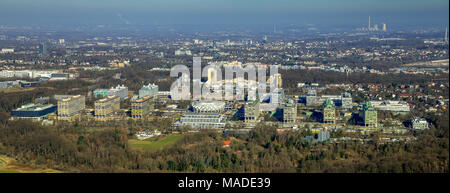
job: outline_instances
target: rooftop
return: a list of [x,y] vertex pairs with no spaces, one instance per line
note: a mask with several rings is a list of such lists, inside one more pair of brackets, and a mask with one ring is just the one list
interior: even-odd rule
[[65,102],[77,99],[81,97],[81,95],[77,95],[75,96],[70,97],[66,98],[63,98],[62,101]]
[[144,102],[151,98],[150,96],[145,96],[139,99],[134,100],[133,102],[135,102],[139,103]]
[[31,103],[29,104],[23,105],[19,108],[14,110],[17,111],[38,111],[53,107],[56,106],[51,104],[41,105]]
[[101,99],[95,102],[107,102],[116,98],[118,98],[118,96],[108,96],[108,97]]

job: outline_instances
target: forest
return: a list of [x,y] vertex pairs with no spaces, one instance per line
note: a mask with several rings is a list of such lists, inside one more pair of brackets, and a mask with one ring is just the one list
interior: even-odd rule
[[395,74],[384,74],[384,75],[365,73],[352,73],[350,76],[345,73],[337,72],[331,72],[315,70],[281,70],[279,71],[282,75],[283,79],[283,87],[293,88],[297,88],[297,83],[301,82],[305,83],[336,84],[356,84],[360,83],[365,84],[378,84],[389,85],[393,84],[397,85],[406,84],[424,84],[431,81],[433,79],[448,79],[448,74],[442,74],[434,76],[428,75],[419,74],[415,75]]
[[[127,140],[134,138],[131,130],[117,127],[93,132],[79,126],[71,126],[59,127],[48,126],[44,127],[29,121],[13,121],[0,117],[0,154],[12,157],[23,163],[31,163],[66,172],[240,172],[283,172],[320,173],[324,172],[365,173],[411,173],[448,172],[449,148],[449,129],[448,110],[444,115],[437,117],[430,130],[415,134],[417,141],[386,143],[378,142],[376,134],[365,137],[373,139],[373,143],[363,143],[350,141],[337,143],[310,143],[301,139],[310,133],[306,130],[294,131],[283,133],[277,133],[276,128],[259,124],[251,133],[244,135],[226,135],[216,131],[204,131],[196,133],[187,133],[172,146],[155,151],[151,151],[144,149],[132,149]],[[231,140],[233,144],[229,147],[222,147],[223,140]],[[340,135],[339,133],[332,133],[332,137]]]

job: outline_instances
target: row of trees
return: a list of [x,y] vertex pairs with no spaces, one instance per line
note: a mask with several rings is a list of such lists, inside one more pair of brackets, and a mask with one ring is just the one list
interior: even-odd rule
[[434,76],[418,74],[418,75],[393,74],[388,74],[384,75],[365,73],[354,73],[347,75],[346,73],[336,72],[332,72],[316,70],[282,70],[278,71],[282,74],[283,80],[283,87],[292,88],[296,88],[298,82],[307,82],[334,84],[339,84],[343,83],[348,84],[356,84],[360,83],[367,84],[371,83],[376,84],[390,85],[413,84],[418,84],[422,85],[435,79],[440,79],[440,78],[448,80],[448,76],[444,74]]

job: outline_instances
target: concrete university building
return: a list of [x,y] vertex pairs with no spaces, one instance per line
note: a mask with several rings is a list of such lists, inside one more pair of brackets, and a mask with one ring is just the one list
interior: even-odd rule
[[377,127],[377,111],[374,106],[372,106],[371,102],[366,102],[363,106],[363,116],[364,126],[371,127]]
[[249,101],[244,104],[244,122],[256,122],[258,119],[260,111],[259,107],[260,105],[259,100],[255,100],[253,101]]
[[158,85],[152,84],[147,84],[149,85],[144,85],[139,91],[139,98],[142,98],[146,96],[155,97],[158,93],[159,88]]
[[221,114],[224,112],[225,106],[225,102],[221,101],[196,101],[192,106],[192,111],[184,113],[179,120],[174,123],[175,126],[180,127],[185,126],[189,126],[196,129],[204,128],[208,128],[221,129],[225,127],[226,123],[226,117]]
[[336,119],[335,105],[334,104],[332,100],[328,99],[323,103],[322,109],[323,119],[323,123],[330,123],[334,124]]
[[334,104],[336,106],[338,106],[345,110],[348,110],[352,108],[352,98],[351,94],[347,92],[343,93],[340,95],[327,95],[317,96],[316,90],[309,90],[305,98],[305,102],[307,106],[318,105],[323,104],[327,99],[331,100]]
[[18,118],[22,118],[34,120],[39,120],[37,121],[48,119],[48,115],[53,113],[57,110],[57,106],[55,105],[48,104],[44,105],[40,105],[31,103],[32,104],[28,104],[24,105],[17,109],[11,111],[11,115],[13,119]]
[[80,116],[82,112],[85,108],[85,96],[80,95],[76,95],[76,96],[67,97],[60,100],[58,100],[57,104],[58,108],[57,115],[58,115],[58,119],[64,120],[68,120],[70,121],[75,119],[75,118]]
[[411,125],[414,131],[415,130],[424,130],[429,128],[429,125],[426,119],[417,117],[412,117],[410,121],[411,121]]
[[122,85],[118,85],[117,87],[113,87],[109,89],[97,89],[93,91],[93,93],[94,97],[98,98],[99,97],[116,96],[118,96],[122,99],[124,99],[128,98],[128,89],[126,86]]
[[119,85],[116,87],[112,87],[112,88],[108,90],[107,95],[108,96],[117,96],[121,98],[121,99],[125,99],[128,98],[128,88],[123,85]]
[[95,98],[104,97],[106,97],[108,92],[108,89],[97,89],[93,91],[93,94]]
[[306,95],[306,105],[308,106],[315,105],[317,100],[317,95],[316,90],[309,90]]
[[324,142],[328,140],[329,140],[330,136],[330,135],[329,131],[321,129],[320,130],[320,131],[312,136],[306,136],[306,137],[302,139],[308,141],[310,141],[312,143],[319,143]]
[[116,96],[109,96],[106,98],[100,99],[94,102],[95,109],[94,114],[95,115],[95,119],[100,121],[105,120],[107,120],[112,116],[114,112],[118,111],[120,108],[120,97]]
[[142,98],[131,101],[131,117],[137,119],[144,118],[151,113],[150,112],[154,109],[154,97],[146,96],[142,97]]
[[410,109],[409,104],[403,101],[371,101],[371,103],[377,110],[382,111],[397,113],[409,113],[410,111]]
[[283,110],[283,122],[286,123],[294,123],[296,122],[297,114],[297,104],[294,100],[290,99],[283,105],[282,112]]

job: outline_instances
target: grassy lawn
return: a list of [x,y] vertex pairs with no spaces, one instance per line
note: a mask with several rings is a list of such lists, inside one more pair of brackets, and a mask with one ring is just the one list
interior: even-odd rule
[[0,155],[0,173],[60,173],[61,171],[45,168],[39,168],[31,167],[26,165],[20,164],[15,163],[14,159],[3,155]]
[[173,144],[177,141],[183,137],[183,135],[181,134],[178,134],[174,135],[170,135],[163,137],[163,138],[156,141],[155,142],[155,138],[151,138],[146,140],[141,140],[131,139],[128,141],[132,148],[144,149],[155,150],[161,149],[168,146]]
[[0,169],[0,173],[20,173],[20,172],[13,170],[4,170]]

